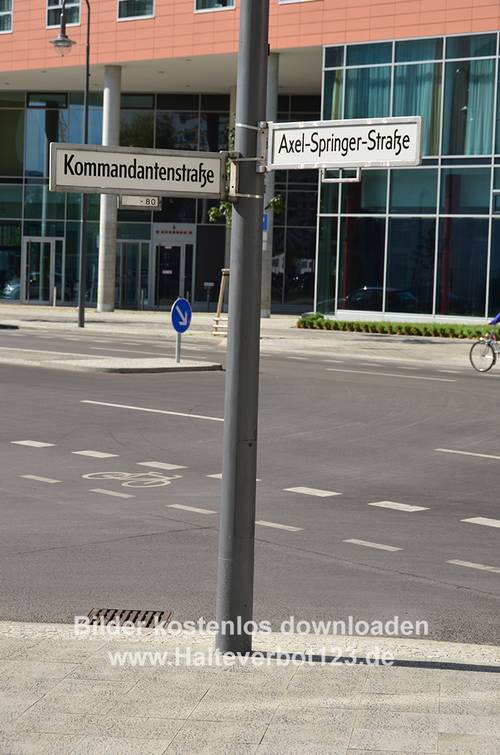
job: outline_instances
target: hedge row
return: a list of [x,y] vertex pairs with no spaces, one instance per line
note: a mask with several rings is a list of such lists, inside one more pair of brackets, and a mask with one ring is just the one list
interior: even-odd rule
[[480,326],[460,324],[416,323],[405,323],[370,321],[349,321],[328,319],[319,313],[315,313],[302,316],[297,323],[297,328],[303,328],[371,333],[435,337],[443,337],[469,339],[477,338],[491,330],[491,325]]

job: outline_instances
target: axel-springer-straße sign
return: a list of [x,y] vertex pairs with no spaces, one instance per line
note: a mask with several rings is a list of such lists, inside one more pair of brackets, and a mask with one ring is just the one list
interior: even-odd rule
[[268,169],[337,168],[412,166],[421,164],[421,116],[413,117],[334,121],[279,123],[269,123],[270,136]]
[[49,189],[55,191],[145,195],[197,196],[218,198],[223,195],[225,184],[224,180],[226,153],[214,153],[174,151],[51,143],[50,148],[50,170]]

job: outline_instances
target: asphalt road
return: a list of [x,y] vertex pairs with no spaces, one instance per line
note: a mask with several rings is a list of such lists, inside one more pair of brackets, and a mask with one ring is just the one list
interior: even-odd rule
[[[497,478],[500,456],[497,410],[500,372],[481,377],[466,366],[446,372],[432,368],[313,356],[271,353],[262,358],[259,452],[255,600],[255,619],[278,623],[293,615],[298,620],[386,620],[394,618],[428,621],[430,638],[496,644],[500,641],[500,511]],[[0,619],[66,621],[95,607],[171,609],[179,621],[214,616],[216,566],[221,460],[224,373],[192,373],[157,375],[92,375],[51,370],[1,366],[2,418],[0,444],[1,489],[0,514]],[[161,353],[165,347],[158,338],[71,336],[39,331],[0,334],[0,345],[106,355]],[[221,351],[200,342],[188,344],[193,357],[221,360]]]

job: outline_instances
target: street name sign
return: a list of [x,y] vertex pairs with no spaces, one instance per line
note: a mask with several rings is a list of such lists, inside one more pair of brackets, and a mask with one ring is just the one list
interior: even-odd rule
[[118,198],[118,209],[129,209],[152,210],[161,209],[161,197],[157,196],[135,195],[137,196],[121,194]]
[[336,169],[415,166],[421,164],[421,116],[407,117],[308,122],[269,123],[268,165],[266,170],[287,169]]
[[191,306],[187,300],[183,298],[178,298],[171,307],[171,320],[174,330],[178,333],[184,333],[189,327],[191,322],[192,314]]
[[225,191],[225,166],[227,154],[185,151],[175,151],[58,143],[50,143],[50,170],[49,187],[51,191],[159,196],[174,196],[222,198]]

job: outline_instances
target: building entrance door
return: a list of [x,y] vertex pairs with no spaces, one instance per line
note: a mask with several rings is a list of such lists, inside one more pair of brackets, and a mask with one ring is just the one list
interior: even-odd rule
[[33,303],[44,304],[53,303],[55,289],[56,302],[62,302],[64,297],[64,257],[63,253],[64,243],[63,239],[38,237],[23,238],[20,289],[20,300],[25,303]]
[[145,242],[135,241],[119,241],[117,245],[116,270],[116,307],[136,309],[144,306],[147,302],[148,280],[148,266],[149,244]]
[[176,298],[180,296],[189,298],[191,293],[192,263],[192,245],[188,244],[167,246],[156,245],[155,286],[155,307],[168,307],[172,305]]

